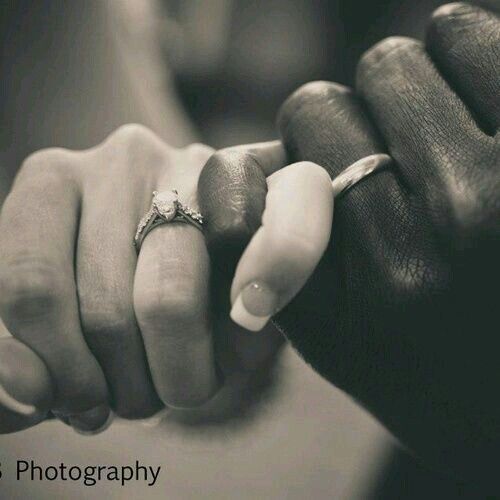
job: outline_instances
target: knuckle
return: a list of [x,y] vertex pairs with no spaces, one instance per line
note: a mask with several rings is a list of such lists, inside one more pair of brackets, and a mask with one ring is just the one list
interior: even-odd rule
[[295,251],[293,255],[298,257],[291,257],[292,261],[297,263],[299,267],[303,267],[305,263],[308,264],[316,259],[318,252],[316,245],[304,234],[300,232],[295,232],[291,231],[288,234],[287,248],[293,247]]
[[192,155],[196,158],[205,161],[209,159],[214,152],[213,148],[207,145],[200,143],[193,143],[188,146],[184,149],[187,153]]
[[408,37],[392,36],[381,41],[364,53],[359,62],[357,72],[358,81],[363,81],[363,77],[371,75],[381,70],[384,71],[384,75],[388,76],[385,72],[395,66],[399,66],[403,61],[408,64],[408,60],[412,58],[415,53],[423,51],[421,43]]
[[295,230],[287,228],[286,233],[276,231],[270,243],[269,253],[273,255],[280,255],[280,265],[294,274],[298,271],[302,272],[305,269],[311,267],[316,261],[318,257],[318,249],[316,244],[311,241],[307,234],[299,229]]
[[406,307],[418,306],[426,296],[434,296],[444,287],[447,280],[447,269],[431,258],[426,258],[421,255],[408,255],[403,259],[398,258],[396,262],[392,259],[384,264],[384,271],[389,279],[392,287],[398,300],[395,306],[397,313],[400,314],[400,305],[405,303]]
[[62,148],[55,147],[53,148],[48,148],[37,151],[28,156],[24,161],[22,168],[31,169],[29,168],[37,169],[44,165],[55,166],[67,163],[70,158],[74,156],[75,152]]
[[328,98],[333,94],[349,94],[352,92],[349,88],[334,82],[324,81],[313,81],[305,84],[298,88],[289,98],[292,101],[297,101],[300,103],[307,101],[319,99]]
[[462,2],[453,2],[440,6],[432,13],[431,20],[431,24],[447,25],[454,24],[459,20],[461,25],[463,21],[475,21],[477,18],[477,10],[470,5]]
[[[80,302],[80,313],[85,338],[90,348],[99,362],[106,377],[113,402],[114,411],[119,417],[127,419],[138,419],[150,417],[159,409],[158,403],[151,394],[148,386],[141,385],[142,375],[138,377],[136,361],[139,354],[142,363],[143,350],[140,335],[133,310],[133,304],[119,303],[114,299],[109,297],[94,303],[90,303],[84,300]],[[123,370],[127,370],[127,375],[123,376]]]
[[124,170],[141,175],[144,171],[143,165],[147,165],[152,168],[163,169],[168,165],[168,156],[171,152],[171,148],[165,143],[152,131],[143,125],[132,123],[123,125],[113,132],[104,142],[102,147],[105,152],[106,161],[119,170]]
[[54,410],[65,415],[77,414],[94,408],[108,402],[108,392],[106,383],[101,370],[94,357],[87,350],[66,348],[64,344],[54,344],[54,352],[58,357],[47,361],[57,389],[54,406]]
[[[480,242],[484,242],[495,238],[498,233],[498,220],[500,220],[500,207],[497,194],[500,183],[500,178],[496,168],[499,162],[499,149],[494,141],[481,141],[481,146],[471,146],[472,153],[462,157],[457,161],[464,165],[470,165],[469,169],[461,176],[448,175],[445,179],[444,202],[435,212],[440,230],[449,241],[453,242],[453,247],[463,249],[481,246]],[[479,166],[481,170],[481,175],[477,175]]]
[[[200,321],[203,317],[202,297],[196,295],[193,290],[185,285],[179,283],[175,280],[169,280],[168,285],[160,286],[153,286],[144,291],[136,293],[134,302],[135,312],[141,326],[155,330],[170,330],[165,327],[170,324],[183,325],[188,325]],[[177,331],[179,328],[171,329]]]
[[85,334],[94,337],[98,336],[102,340],[108,338],[112,341],[124,333],[136,329],[136,326],[132,303],[128,304],[120,303],[109,297],[100,301],[90,302],[80,296],[80,313],[83,327]]
[[20,168],[16,181],[23,177],[34,179],[38,182],[43,182],[46,180],[48,184],[61,181],[66,181],[70,175],[71,171],[71,166],[75,163],[76,153],[72,151],[61,148],[50,148],[38,151],[26,158]]
[[24,320],[36,319],[47,315],[59,307],[67,291],[60,272],[52,262],[45,262],[25,257],[17,257],[9,262],[4,262],[0,271],[0,306],[6,317],[15,317]]
[[307,161],[303,161],[297,163],[290,167],[296,170],[297,175],[306,175],[310,179],[317,181],[321,185],[327,185],[331,190],[331,178],[327,170],[318,164],[313,162]]
[[142,154],[150,152],[160,152],[164,153],[167,148],[166,144],[152,131],[144,125],[133,123],[129,123],[121,126],[108,137],[104,144],[110,146],[114,151],[117,146],[124,149],[126,154]]
[[59,412],[66,415],[78,414],[97,407],[101,405],[107,401],[108,397],[106,389],[99,376],[91,368],[86,368],[83,360],[72,360],[76,367],[73,371],[66,374],[67,379],[64,385],[59,384],[55,409]]
[[453,239],[456,240],[457,246],[465,247],[474,246],[476,242],[485,241],[494,238],[498,238],[498,222],[500,219],[500,207],[498,203],[498,197],[493,193],[497,192],[500,184],[498,177],[493,178],[487,174],[488,179],[484,185],[478,186],[474,186],[465,192],[456,190],[450,200],[452,219],[450,226],[452,233]]
[[322,106],[327,101],[352,95],[352,89],[333,82],[325,81],[313,81],[303,85],[290,95],[281,107],[278,116],[278,123],[280,128],[285,128],[298,111],[305,106],[309,107],[317,105]]
[[110,135],[109,139],[117,139],[122,142],[133,143],[137,142],[142,143],[152,140],[156,139],[156,135],[148,128],[146,126],[136,123],[128,123],[121,126],[117,129]]

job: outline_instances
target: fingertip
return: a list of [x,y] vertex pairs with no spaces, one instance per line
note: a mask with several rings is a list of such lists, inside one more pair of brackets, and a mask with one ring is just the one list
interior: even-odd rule
[[471,10],[473,10],[473,7],[463,2],[452,2],[440,6],[433,12],[431,16],[431,20],[435,20],[446,19],[451,16],[455,17]]
[[[373,46],[363,54],[358,63],[356,74],[356,86],[357,90],[363,93],[366,86],[371,84],[372,80],[372,76],[388,70],[388,66],[397,64],[398,60],[407,58],[409,54],[415,51],[421,51],[423,46],[420,42],[409,37],[399,36],[393,36],[384,39]],[[388,79],[391,75],[398,75],[394,68],[386,74]]]
[[352,94],[352,90],[345,86],[334,82],[320,80],[308,82],[302,85],[298,88],[285,100],[280,109],[278,115],[278,125],[286,125],[287,123],[299,109],[305,105],[309,106],[315,102],[322,103],[325,98],[329,98],[333,95],[341,95]]
[[110,427],[114,420],[114,414],[107,405],[102,405],[77,415],[69,416],[68,418],[68,422],[76,433],[88,436],[100,434],[107,430]]
[[318,164],[310,161],[301,161],[289,166],[289,172],[297,174],[297,180],[300,182],[307,182],[315,184],[315,189],[322,193],[325,191],[331,191],[331,179],[330,175],[326,169]]
[[279,113],[278,126],[291,161],[310,160],[316,162],[326,169],[333,179],[356,157],[369,154],[380,147],[378,135],[366,115],[365,107],[357,95],[349,88],[331,82],[320,81],[307,84],[301,87],[286,100]]
[[10,393],[4,386],[0,381],[0,406],[10,411],[19,415],[29,417],[34,415],[37,411],[36,407],[31,404],[24,403],[18,400],[18,398],[13,397]]
[[454,36],[462,36],[465,25],[470,28],[472,22],[479,22],[482,20],[481,9],[472,5],[462,2],[455,2],[453,3],[445,4],[437,8],[432,14],[426,32],[426,44],[431,50],[436,45],[441,45],[449,43],[453,43]]
[[53,390],[49,374],[43,362],[28,347],[11,337],[0,339],[0,434],[15,432],[34,426],[45,419],[53,400]]
[[255,157],[247,152],[229,149],[220,151],[211,156],[204,168],[200,176],[198,188],[198,196],[200,209],[205,218],[204,233],[210,253],[216,264],[223,264],[228,272],[232,272],[241,253],[261,223],[261,217],[264,209],[267,190],[266,176]]
[[39,412],[45,412],[50,409],[54,397],[52,384],[49,372],[41,359],[25,345],[13,338],[2,338],[0,342],[0,404],[11,411],[26,416],[32,416]]
[[[352,90],[338,83],[326,81],[312,81],[301,86],[292,93],[285,101],[279,109],[277,120],[277,125],[285,144],[297,126],[302,129],[301,124],[304,113],[311,117],[317,114],[320,114],[326,102],[333,100],[349,98],[352,94]],[[303,129],[302,133],[307,133]]]

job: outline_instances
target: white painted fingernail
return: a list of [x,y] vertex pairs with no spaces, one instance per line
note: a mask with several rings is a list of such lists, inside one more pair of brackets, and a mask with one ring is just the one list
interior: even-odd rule
[[0,382],[0,405],[13,412],[21,415],[28,416],[34,415],[37,411],[36,406],[30,405],[20,402],[8,393],[5,389]]
[[256,332],[262,330],[277,309],[278,297],[275,292],[265,285],[257,282],[254,282],[247,286],[238,296],[232,308],[230,315],[232,320],[239,325],[248,330]]

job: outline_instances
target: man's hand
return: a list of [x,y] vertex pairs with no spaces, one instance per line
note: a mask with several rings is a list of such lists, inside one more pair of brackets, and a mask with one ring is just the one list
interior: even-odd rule
[[[395,165],[366,179],[349,191],[337,204],[331,245],[308,285],[276,319],[301,354],[319,372],[365,405],[408,447],[432,466],[467,479],[495,479],[500,445],[498,303],[500,272],[500,145],[497,131],[500,124],[500,19],[491,12],[461,3],[440,8],[430,22],[426,47],[413,40],[398,37],[385,40],[368,52],[359,64],[356,94],[336,84],[318,82],[301,87],[282,107],[279,124],[290,161],[310,160],[324,166],[333,177],[361,157],[388,150]],[[252,226],[224,211],[235,200],[251,209],[247,187],[259,177],[254,171],[259,159],[254,156],[233,160],[220,154],[206,165],[205,185],[213,187],[210,196],[200,185],[200,203],[209,221],[207,228],[215,259],[220,258],[225,233]],[[223,207],[212,193],[217,177],[225,194]],[[221,181],[229,170],[233,174]]]

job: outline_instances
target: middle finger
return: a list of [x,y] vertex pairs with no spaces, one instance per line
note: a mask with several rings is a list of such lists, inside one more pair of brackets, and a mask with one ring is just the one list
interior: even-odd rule
[[[148,188],[164,169],[168,151],[163,143],[147,130],[130,124],[117,130],[97,149],[85,182],[76,258],[77,279],[81,321],[86,341],[99,362],[107,380],[115,412],[124,418],[141,418],[149,416],[162,407],[150,377],[144,346],[134,313],[133,302],[133,283],[137,257],[131,241],[137,221],[147,200]],[[136,156],[145,168],[137,168]],[[114,181],[118,178],[124,179],[119,183]]]

